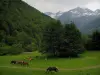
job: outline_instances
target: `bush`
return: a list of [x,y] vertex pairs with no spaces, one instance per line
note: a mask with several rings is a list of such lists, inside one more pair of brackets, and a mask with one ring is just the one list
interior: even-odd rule
[[0,54],[1,56],[6,55],[13,55],[22,53],[23,51],[22,47],[19,46],[21,45],[16,44],[12,46],[6,46],[0,47]]
[[7,55],[10,49],[10,46],[3,46],[5,47],[0,47],[0,54],[1,56],[6,55]]
[[32,52],[33,51],[33,47],[30,43],[30,45],[28,45],[25,47],[25,51],[28,52]]
[[89,50],[96,50],[100,51],[100,32],[96,30],[96,31],[93,32],[90,38],[90,41],[89,39],[86,45],[86,48]]
[[12,45],[10,49],[8,54],[13,55],[19,54],[23,52],[24,51],[21,45],[22,44],[16,44]]

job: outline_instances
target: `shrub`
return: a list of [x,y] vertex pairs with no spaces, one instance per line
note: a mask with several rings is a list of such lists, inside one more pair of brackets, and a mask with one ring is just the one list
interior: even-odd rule
[[15,44],[12,46],[6,46],[0,47],[0,54],[1,56],[6,55],[13,55],[22,53],[23,51],[22,46],[21,48],[20,44]]

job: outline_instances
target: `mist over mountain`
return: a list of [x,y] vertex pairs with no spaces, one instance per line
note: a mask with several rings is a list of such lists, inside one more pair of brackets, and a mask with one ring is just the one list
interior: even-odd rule
[[[51,16],[51,17],[59,20],[63,23],[62,24],[70,23],[71,21],[75,23],[76,25],[80,30],[81,31],[84,33],[89,33],[93,31],[94,30],[96,30],[96,28],[100,27],[100,25],[96,25],[99,27],[95,27],[95,21],[97,20],[99,23],[98,19],[100,19],[99,17],[100,15],[100,9],[98,9],[94,11],[91,10],[87,8],[82,8],[79,7],[72,9],[66,12],[63,12],[59,14],[57,11],[58,14],[54,13],[48,14],[47,15]],[[87,30],[86,32],[84,29],[85,27]],[[88,26],[88,30],[87,28]]]

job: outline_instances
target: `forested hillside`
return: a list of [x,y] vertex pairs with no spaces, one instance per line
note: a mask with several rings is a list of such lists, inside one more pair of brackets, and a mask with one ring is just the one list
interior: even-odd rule
[[9,52],[14,54],[14,52],[17,53],[14,51],[11,50],[16,50],[17,52],[18,53],[20,53],[22,50],[27,51],[32,51],[34,48],[34,51],[37,47],[36,43],[37,44],[41,41],[40,39],[42,31],[43,26],[45,26],[48,22],[53,21],[53,19],[45,15],[39,11],[34,8],[30,6],[24,2],[20,0],[0,0],[0,51],[2,54],[0,55],[3,55],[7,54]]
[[24,52],[30,52],[36,50],[40,51],[42,53],[46,53],[47,55],[54,56],[64,57],[73,56],[77,56],[84,51],[84,47],[83,46],[81,37],[81,33],[77,28],[74,23],[64,25],[64,26],[59,22],[61,21],[57,21],[53,19],[48,16],[45,15],[39,11],[20,0],[1,0],[0,3],[0,55],[14,54],[18,54]]

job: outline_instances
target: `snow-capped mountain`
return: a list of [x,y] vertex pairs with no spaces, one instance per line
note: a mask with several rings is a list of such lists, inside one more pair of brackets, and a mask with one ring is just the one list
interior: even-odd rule
[[45,14],[53,18],[55,18],[56,14],[55,16],[55,13],[49,12],[45,12]]
[[[83,28],[87,27],[89,25],[91,26],[90,24],[92,23],[92,21],[94,22],[96,19],[100,18],[100,9],[97,9],[96,11],[93,11],[87,8],[80,8],[80,7],[78,7],[65,12],[57,12],[57,13],[51,13],[49,12],[49,14],[46,15],[48,15],[51,16],[53,18],[60,20],[63,24],[70,23],[72,20],[81,31],[84,32],[84,29]],[[100,25],[98,25],[99,27]],[[98,24],[100,24],[98,23]],[[93,27],[93,25],[92,26]],[[93,29],[93,28],[92,28]]]
[[87,16],[88,17],[89,16],[93,16],[94,17],[100,15],[100,9],[98,9],[95,11],[93,11],[87,8],[82,8],[78,7],[76,8],[63,13],[60,17],[65,16],[70,14],[70,17],[75,18]]
[[96,15],[100,15],[100,9],[97,9],[95,12]]
[[[94,12],[91,10],[87,8],[82,8],[78,7],[76,8],[69,11],[67,11],[71,13],[73,17],[77,17],[86,16],[91,16],[96,15],[95,12]],[[65,13],[67,13],[66,11]]]
[[62,15],[64,13],[60,11],[56,13],[56,17],[58,17]]
[[62,15],[69,14],[71,14],[71,17],[76,17],[89,16],[96,16],[100,15],[100,9],[98,9],[95,11],[93,11],[87,8],[82,8],[79,7],[72,9],[66,12],[62,12],[60,11],[56,13],[49,12],[45,12],[45,14],[52,17],[53,18],[58,18]]
[[64,13],[60,11],[56,13],[49,12],[45,12],[45,14],[51,17],[56,19],[62,15]]
[[75,23],[79,28],[83,26],[81,25],[83,25],[96,18],[100,15],[100,9],[99,9],[95,11],[93,11],[87,8],[83,8],[77,7],[77,8],[70,10],[66,12],[64,12],[61,16],[60,15],[58,19],[63,23],[69,23],[70,21],[74,21]]

